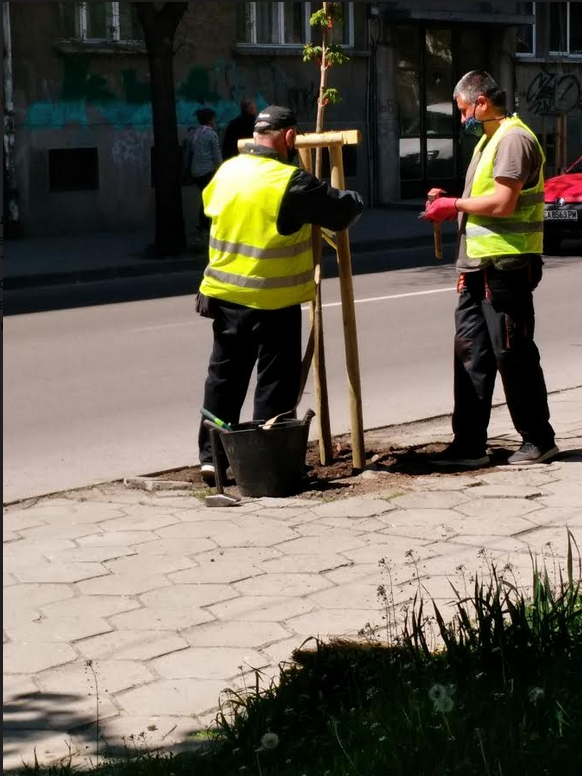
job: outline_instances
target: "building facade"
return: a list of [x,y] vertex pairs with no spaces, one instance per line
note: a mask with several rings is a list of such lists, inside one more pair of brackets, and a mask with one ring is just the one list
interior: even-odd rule
[[[472,147],[461,135],[451,93],[458,77],[471,68],[485,68],[498,78],[525,120],[530,122],[546,145],[550,165],[562,167],[580,145],[582,69],[580,3],[355,3],[344,3],[344,26],[334,31],[335,41],[345,47],[350,63],[330,70],[330,84],[340,90],[341,104],[328,108],[325,128],[361,129],[363,142],[345,151],[346,184],[361,191],[371,205],[385,205],[424,194],[432,185],[458,192]],[[5,38],[5,94],[12,94],[14,129],[7,147],[6,106],[4,188],[14,193],[20,235],[47,235],[76,231],[138,228],[152,221],[154,204],[151,169],[153,139],[148,64],[142,33],[130,2],[4,3],[11,51],[10,85],[6,83],[6,33]],[[174,65],[179,135],[183,139],[200,106],[214,107],[220,132],[236,114],[242,97],[254,97],[259,107],[272,103],[288,104],[296,111],[303,130],[314,129],[319,79],[318,67],[302,61],[302,45],[312,38],[309,17],[321,4],[289,3],[191,2],[177,32]]]

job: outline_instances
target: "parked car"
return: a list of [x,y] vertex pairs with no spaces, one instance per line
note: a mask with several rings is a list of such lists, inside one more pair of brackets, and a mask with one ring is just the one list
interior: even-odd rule
[[562,174],[548,179],[545,183],[544,238],[544,252],[551,254],[558,251],[563,237],[570,235],[578,235],[582,237],[582,156]]

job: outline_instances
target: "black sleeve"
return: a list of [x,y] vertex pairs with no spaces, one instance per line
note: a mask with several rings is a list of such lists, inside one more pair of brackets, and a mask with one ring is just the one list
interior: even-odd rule
[[306,171],[298,169],[292,176],[283,198],[277,222],[277,228],[280,234],[289,235],[299,230],[306,223],[318,225],[336,231],[346,229],[357,220],[364,207],[362,197],[355,191],[335,189]]

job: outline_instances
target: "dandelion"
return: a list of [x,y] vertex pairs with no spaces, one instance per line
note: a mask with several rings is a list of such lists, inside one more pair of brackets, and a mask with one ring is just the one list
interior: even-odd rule
[[434,711],[443,714],[450,713],[454,707],[454,703],[452,697],[456,689],[453,685],[434,684],[429,691],[429,697],[433,704]]
[[540,687],[534,687],[529,690],[528,695],[530,702],[536,704],[544,697],[545,693],[544,689]]
[[261,739],[261,745],[264,750],[273,750],[278,747],[279,741],[279,737],[274,733],[265,733]]

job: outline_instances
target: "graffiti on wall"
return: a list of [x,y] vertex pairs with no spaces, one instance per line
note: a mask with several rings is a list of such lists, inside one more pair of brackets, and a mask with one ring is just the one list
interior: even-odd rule
[[572,72],[567,73],[551,72],[547,70],[540,70],[529,84],[525,93],[525,100],[528,108],[534,115],[541,115],[563,113],[569,114],[582,110],[582,86],[578,75]]
[[[116,83],[101,74],[91,72],[91,56],[75,55],[63,59],[63,77],[58,99],[36,101],[27,108],[24,126],[35,129],[60,129],[73,123],[83,127],[107,125],[117,129],[150,130],[152,125],[152,108],[149,82],[141,79],[135,69],[123,69]],[[209,105],[216,111],[218,127],[225,127],[239,112],[240,98],[251,95],[260,110],[271,101],[290,105],[299,115],[314,114],[317,101],[317,90],[315,84],[297,85],[294,75],[274,64],[269,68],[261,68],[253,76],[255,81],[252,89],[247,85],[245,76],[234,61],[219,60],[210,68],[192,67],[176,90],[176,109],[178,126],[185,127],[196,123],[195,114],[199,108]],[[264,93],[271,94],[271,100],[265,100]]]

